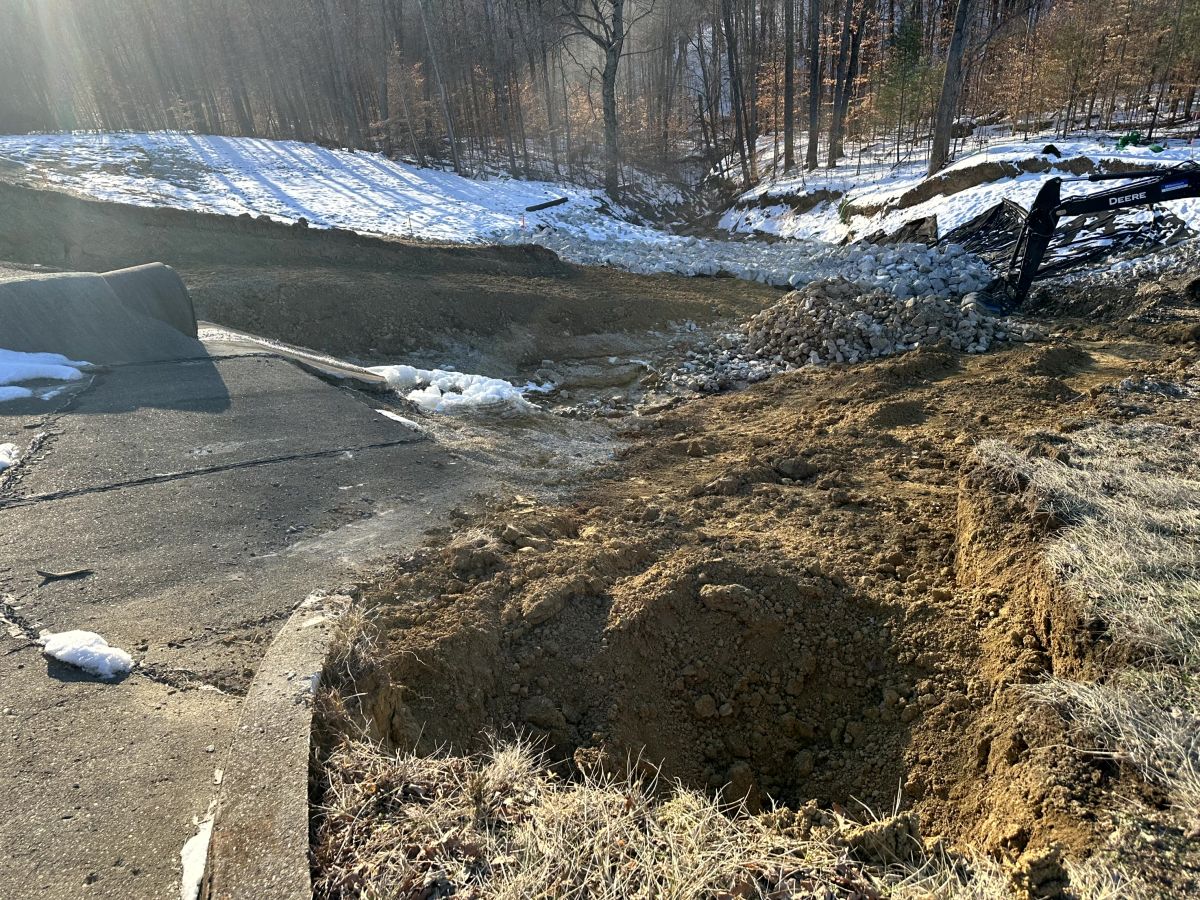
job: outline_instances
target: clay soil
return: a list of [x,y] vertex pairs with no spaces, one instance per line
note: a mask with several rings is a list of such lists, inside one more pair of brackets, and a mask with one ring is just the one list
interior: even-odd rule
[[915,810],[925,832],[1007,858],[1053,845],[1078,859],[1100,846],[1122,795],[1148,791],[1113,762],[1073,751],[1059,713],[1031,702],[1021,688],[1049,673],[1086,678],[1102,675],[1116,653],[1058,590],[1041,562],[1041,546],[1053,524],[1025,507],[1012,486],[974,464],[973,446],[987,437],[1014,441],[1031,453],[1053,453],[1059,436],[1096,421],[1146,417],[1190,426],[1186,405],[1131,403],[1113,387],[1130,374],[1176,371],[1195,362],[1194,344],[1172,345],[1152,334],[1102,338],[1091,325],[1087,332],[980,356],[925,350],[872,364],[780,376],[745,390],[626,420],[625,445],[605,472],[559,504],[518,498],[452,523],[422,552],[382,574],[364,593],[377,616],[386,668],[374,675],[364,702],[374,735],[391,746],[425,752],[478,750],[487,731],[540,737],[563,771],[639,768],[757,806],[810,800],[854,814]]

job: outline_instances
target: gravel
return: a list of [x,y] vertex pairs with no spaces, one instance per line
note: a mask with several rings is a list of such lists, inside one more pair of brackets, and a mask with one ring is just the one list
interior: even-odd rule
[[1036,326],[990,314],[973,291],[955,302],[936,295],[903,298],[879,289],[863,291],[858,284],[840,276],[813,282],[789,294],[745,323],[739,331],[723,334],[691,351],[668,377],[673,385],[707,393],[766,379],[777,372],[836,363],[857,363],[932,345],[969,353],[981,353],[1002,342],[1045,340],[1046,334]]
[[1128,258],[1106,260],[1097,266],[1056,278],[1052,283],[1077,287],[1101,287],[1113,285],[1134,285],[1169,272],[1177,272],[1200,268],[1200,237],[1196,237],[1155,253],[1134,255]]
[[839,275],[863,290],[884,289],[903,299],[918,296],[953,297],[981,289],[995,277],[987,264],[958,245],[948,244],[931,248],[921,244],[835,246],[819,242],[794,240],[774,242],[714,240],[669,235],[655,241],[598,239],[558,229],[545,229],[511,236],[523,243],[534,242],[577,264],[611,266],[639,274],[671,273],[686,276],[730,276],[780,287],[799,288],[811,282]]
[[951,349],[971,353],[984,352],[996,341],[1036,339],[1042,335],[1033,327],[990,315],[979,301],[978,293],[968,293],[958,304],[935,295],[902,299],[879,289],[864,293],[852,282],[837,278],[807,285],[753,318],[744,327],[749,352],[778,364],[817,365],[832,362],[858,362],[934,344],[946,344]]

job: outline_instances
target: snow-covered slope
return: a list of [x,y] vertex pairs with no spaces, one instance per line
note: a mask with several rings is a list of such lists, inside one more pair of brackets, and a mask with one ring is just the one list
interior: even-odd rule
[[[658,230],[632,224],[598,192],[558,183],[495,177],[485,181],[395,161],[377,153],[330,149],[302,142],[173,133],[80,133],[0,136],[0,175],[27,183],[46,184],[97,199],[148,206],[167,206],[214,213],[265,215],[290,223],[302,218],[314,227],[336,227],[361,232],[441,241],[471,243],[494,241],[498,233],[527,232],[545,224],[594,240],[617,236],[649,242],[663,236]],[[541,212],[525,213],[526,207],[566,196],[567,203]]]
[[[769,234],[781,237],[837,241],[860,238],[880,231],[892,233],[908,222],[936,214],[941,235],[968,221],[1006,199],[1028,208],[1048,174],[1071,175],[1065,166],[1072,161],[1099,167],[1110,161],[1140,166],[1169,166],[1200,159],[1200,149],[1181,141],[1170,141],[1161,153],[1142,145],[1117,149],[1114,137],[1061,141],[1048,134],[1022,139],[1008,138],[991,142],[975,152],[964,154],[940,174],[952,176],[988,163],[1007,162],[1023,168],[1048,165],[1058,167],[1049,172],[1026,171],[935,196],[902,209],[894,207],[901,197],[925,181],[925,160],[908,157],[897,163],[895,147],[865,146],[852,152],[837,168],[772,177],[773,148],[769,137],[760,142],[760,170],[768,174],[764,181],[741,196],[736,206],[725,213],[720,226],[732,232]],[[1175,201],[1166,208],[1200,232],[1200,199]],[[839,196],[799,213],[782,198],[796,199],[826,190]],[[1153,213],[1144,209],[1122,213],[1122,219],[1131,222],[1149,218]],[[1065,185],[1064,196],[1089,191],[1089,185]],[[1062,156],[1044,155],[1039,151],[1052,142]],[[873,215],[853,215],[855,209],[879,209]]]
[[[904,297],[931,291],[949,296],[976,289],[992,277],[981,262],[957,252],[931,252],[920,246],[876,252],[806,240],[778,242],[702,240],[632,223],[600,193],[570,185],[496,178],[481,182],[436,169],[421,169],[374,153],[334,150],[300,142],[163,133],[73,134],[0,136],[0,175],[26,183],[48,185],[103,200],[231,214],[267,215],[290,223],[302,218],[315,227],[339,227],[361,232],[459,242],[540,243],[575,263],[616,267],[641,274],[672,273],[688,276],[725,274],[783,287],[839,275],[869,288],[887,284]],[[529,214],[525,207],[564,196],[566,204]]]

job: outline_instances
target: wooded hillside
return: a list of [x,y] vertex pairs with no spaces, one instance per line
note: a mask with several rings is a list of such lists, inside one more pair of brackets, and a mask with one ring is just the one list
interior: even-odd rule
[[[711,166],[728,155],[737,160],[731,177],[748,184],[760,177],[756,140],[769,134],[781,166],[836,166],[851,142],[886,138],[920,147],[932,141],[939,116],[946,141],[968,134],[970,122],[1010,122],[1020,130],[1138,127],[1149,134],[1200,115],[1200,0],[253,0],[0,0],[0,132],[73,129],[177,129],[307,140],[445,162],[464,172],[492,166],[520,175],[594,181],[606,172],[610,188],[629,177],[629,166],[672,174],[683,164]],[[962,38],[953,42],[957,14]]]

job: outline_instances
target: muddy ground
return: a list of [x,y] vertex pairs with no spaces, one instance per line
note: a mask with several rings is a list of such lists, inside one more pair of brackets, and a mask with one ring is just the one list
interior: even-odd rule
[[[1050,674],[1095,679],[1114,663],[1112,647],[1060,592],[1042,563],[1042,543],[1055,524],[1022,504],[1013,486],[975,465],[972,448],[987,437],[1011,440],[1031,453],[1057,453],[1058,436],[1097,421],[1143,419],[1193,427],[1194,404],[1119,387],[1138,374],[1177,376],[1197,361],[1178,321],[1122,336],[1103,323],[1059,322],[1055,340],[977,356],[925,350],[875,363],[784,375],[746,389],[627,419],[617,460],[560,504],[518,497],[487,511],[470,511],[432,538],[429,549],[395,565],[364,589],[367,606],[376,610],[386,668],[370,677],[364,711],[377,739],[421,752],[478,750],[488,732],[532,734],[542,740],[562,770],[641,768],[751,804],[817,802],[851,813],[916,810],[924,832],[1009,859],[1052,845],[1079,859],[1110,844],[1131,794],[1161,806],[1163,798],[1111,760],[1076,752],[1058,712],[1032,703],[1022,688]],[[1179,830],[1155,832],[1149,876],[1171,894],[1197,887],[1195,860],[1164,869],[1156,855],[1163,844],[1186,846]]]

